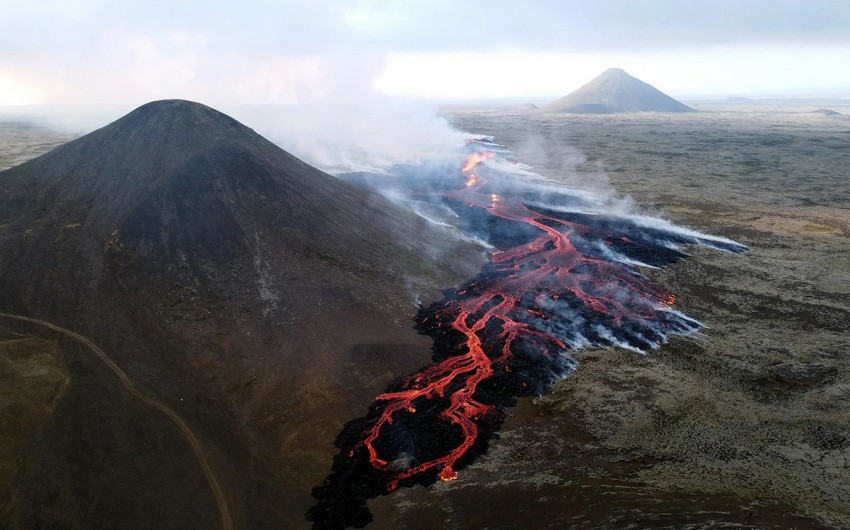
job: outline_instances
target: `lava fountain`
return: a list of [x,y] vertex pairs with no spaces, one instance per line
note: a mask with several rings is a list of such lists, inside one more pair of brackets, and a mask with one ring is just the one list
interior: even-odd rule
[[364,501],[403,486],[456,479],[458,470],[482,453],[504,418],[505,411],[518,397],[541,395],[553,383],[571,373],[577,367],[569,352],[584,348],[621,347],[641,352],[661,346],[669,335],[692,333],[702,325],[672,308],[675,297],[636,271],[638,267],[665,267],[684,257],[681,245],[696,244],[738,253],[747,251],[742,245],[645,217],[608,214],[587,194],[555,186],[516,186],[517,167],[505,148],[481,137],[468,145],[468,154],[460,167],[426,193],[443,201],[460,217],[464,229],[483,235],[497,250],[475,279],[445,293],[444,299],[420,311],[416,318],[417,330],[434,338],[433,362],[416,373],[394,383],[374,401],[366,416],[348,423],[336,441],[342,452],[335,458],[331,475],[313,493],[320,502],[307,513],[316,528],[362,527],[372,519]]

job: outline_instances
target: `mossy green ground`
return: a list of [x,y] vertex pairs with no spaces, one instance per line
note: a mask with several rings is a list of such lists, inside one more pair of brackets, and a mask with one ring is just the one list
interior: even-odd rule
[[34,432],[43,418],[50,413],[55,402],[61,395],[69,380],[69,374],[62,360],[58,344],[54,341],[30,336],[13,336],[0,330],[0,489],[6,488],[16,469],[16,453],[28,436]]

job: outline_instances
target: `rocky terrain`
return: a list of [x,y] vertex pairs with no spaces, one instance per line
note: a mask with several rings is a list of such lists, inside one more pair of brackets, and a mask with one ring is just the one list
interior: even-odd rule
[[489,455],[467,469],[459,480],[375,500],[376,528],[415,528],[434,524],[447,528],[526,528],[531,520],[536,528],[835,528],[850,526],[850,390],[847,323],[850,319],[850,188],[847,177],[850,130],[846,122],[808,115],[801,109],[741,109],[674,116],[529,117],[521,111],[468,109],[452,111],[452,121],[461,128],[494,135],[542,173],[565,182],[632,195],[641,207],[692,227],[736,239],[752,249],[745,257],[695,250],[691,258],[667,270],[646,272],[679,297],[677,306],[709,327],[698,335],[678,339],[646,356],[615,350],[582,352],[578,371],[541,398],[523,401],[513,412]]

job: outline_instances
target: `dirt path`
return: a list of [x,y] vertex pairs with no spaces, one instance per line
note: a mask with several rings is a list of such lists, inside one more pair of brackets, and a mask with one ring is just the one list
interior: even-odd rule
[[223,489],[217,479],[211,465],[204,452],[200,441],[183,419],[169,407],[160,401],[145,394],[136,388],[133,382],[125,372],[101,349],[90,340],[79,334],[46,321],[36,319],[28,317],[0,312],[0,318],[12,319],[37,324],[68,336],[83,344],[96,354],[118,378],[126,390],[137,399],[159,410],[177,426],[189,444],[208,482],[214,496],[219,513],[223,530],[230,530],[234,528],[230,507]]

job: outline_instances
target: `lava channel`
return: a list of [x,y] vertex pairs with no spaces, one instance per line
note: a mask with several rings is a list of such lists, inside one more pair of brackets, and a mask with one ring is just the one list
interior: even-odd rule
[[372,519],[364,501],[404,486],[454,480],[461,469],[484,451],[504,418],[505,411],[518,397],[542,395],[551,384],[570,374],[577,366],[568,353],[582,348],[619,347],[641,352],[661,346],[669,335],[690,333],[700,328],[699,323],[672,308],[675,297],[637,272],[635,266],[665,267],[685,256],[679,245],[701,244],[733,252],[747,251],[742,245],[665,224],[654,226],[640,219],[532,205],[544,202],[513,199],[498,170],[487,170],[488,161],[501,156],[487,148],[487,142],[473,142],[455,188],[438,192],[460,216],[481,231],[498,250],[475,278],[445,293],[444,299],[420,311],[415,319],[418,331],[434,338],[433,364],[395,383],[375,399],[366,416],[348,423],[336,441],[341,451],[335,459],[332,472],[313,494],[320,501],[307,513],[315,528],[363,527]]

